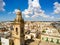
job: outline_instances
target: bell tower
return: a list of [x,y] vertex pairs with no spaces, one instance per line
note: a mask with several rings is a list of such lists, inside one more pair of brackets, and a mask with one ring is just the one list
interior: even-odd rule
[[22,17],[22,14],[20,10],[16,10],[16,19],[14,20],[13,27],[14,31],[13,29],[12,34],[14,45],[24,45],[24,21]]

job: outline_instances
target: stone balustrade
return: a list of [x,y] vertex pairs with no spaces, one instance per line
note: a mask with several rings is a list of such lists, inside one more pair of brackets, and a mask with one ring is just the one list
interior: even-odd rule
[[41,37],[41,41],[45,41],[55,43],[60,44],[60,36],[56,36],[44,34],[42,34]]

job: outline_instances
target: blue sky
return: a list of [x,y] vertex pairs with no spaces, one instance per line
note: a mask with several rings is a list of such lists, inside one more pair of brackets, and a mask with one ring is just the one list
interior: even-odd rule
[[[60,21],[60,0],[1,0],[0,3],[0,21],[3,21],[14,20],[16,16],[17,15],[13,12],[17,9],[20,9],[22,13],[24,20],[28,20],[37,21]],[[31,3],[31,4],[30,5],[30,3]]]

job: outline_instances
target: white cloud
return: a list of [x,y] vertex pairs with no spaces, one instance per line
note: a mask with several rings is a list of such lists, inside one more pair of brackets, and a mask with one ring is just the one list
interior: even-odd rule
[[2,0],[0,0],[0,11],[5,11],[4,6],[5,6],[5,2]]
[[14,9],[14,11],[12,13],[14,14],[18,9]]
[[17,10],[18,11],[21,11],[17,9],[13,9],[15,10],[11,12],[8,12],[8,14],[15,14]]
[[16,12],[20,12],[20,10],[18,9],[13,9],[15,10],[11,13],[15,14]]
[[41,7],[39,3],[39,0],[35,0],[31,1],[33,0],[28,0],[28,9],[26,9],[22,12],[25,16],[26,18],[29,17],[33,17],[31,18],[40,16],[42,17],[47,18],[51,17],[50,18],[52,17],[50,16],[45,14],[45,11],[41,9]]
[[39,0],[34,0],[32,3],[33,7],[39,8],[37,7],[41,8],[39,4]]
[[22,13],[26,15],[32,14],[32,11],[30,10],[25,9],[24,13],[23,11]]
[[31,16],[27,15],[25,17],[29,18]]
[[51,19],[54,19],[56,17],[52,16],[51,15]]
[[8,12],[8,14],[11,14],[13,12]]
[[60,3],[56,2],[54,4],[55,11],[54,9],[54,14],[60,14]]

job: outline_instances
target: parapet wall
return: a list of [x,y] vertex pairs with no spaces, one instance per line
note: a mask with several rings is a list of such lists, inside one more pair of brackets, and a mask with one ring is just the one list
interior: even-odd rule
[[44,34],[42,34],[41,37],[41,41],[50,42],[60,44],[60,36],[56,36]]

